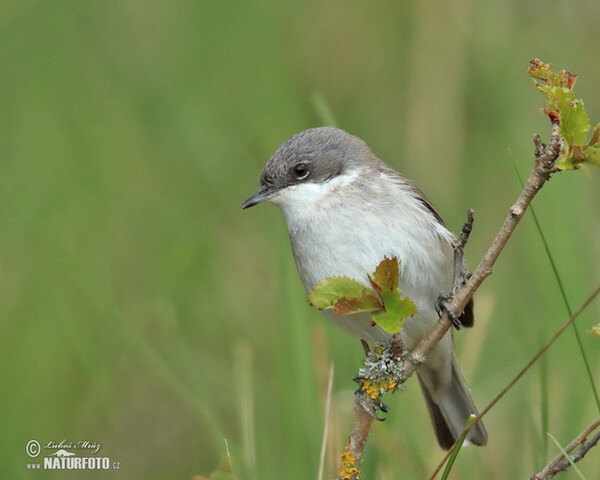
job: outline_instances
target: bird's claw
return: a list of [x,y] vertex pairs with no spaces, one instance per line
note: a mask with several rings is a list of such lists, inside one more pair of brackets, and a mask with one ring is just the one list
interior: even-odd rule
[[448,302],[454,297],[450,294],[440,294],[436,302],[435,307],[437,313],[440,317],[444,311],[446,311],[450,320],[454,327],[458,330],[462,329],[463,325],[459,318],[455,314],[448,306]]
[[361,343],[366,357],[367,356],[368,356],[370,352],[370,348],[368,343],[366,340],[362,339],[361,338]]
[[373,418],[378,421],[384,421],[385,419],[377,415],[377,410],[380,410],[385,413],[388,413],[389,409],[387,405],[379,401],[374,399],[370,396],[364,391],[360,388],[355,391],[356,399],[359,405]]

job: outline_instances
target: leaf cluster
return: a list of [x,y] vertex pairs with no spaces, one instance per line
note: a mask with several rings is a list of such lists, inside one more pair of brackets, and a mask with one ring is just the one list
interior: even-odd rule
[[368,288],[356,280],[344,276],[328,277],[319,281],[308,296],[309,303],[321,310],[331,309],[335,315],[345,315],[368,312],[372,314],[373,321],[388,333],[393,334],[402,331],[404,320],[414,315],[417,311],[416,305],[408,298],[401,297],[401,292],[398,288],[399,276],[399,263],[396,257],[383,259],[372,274],[367,276],[372,288]]
[[532,60],[528,72],[536,86],[544,95],[546,99],[546,106],[540,111],[549,117],[552,122],[559,125],[559,134],[565,140],[556,167],[561,170],[570,170],[577,169],[586,163],[600,168],[600,122],[594,127],[590,141],[585,143],[589,131],[591,127],[590,122],[581,99],[575,99],[573,89],[577,79],[577,75],[565,70],[556,73],[551,70],[552,63],[547,64],[538,59]]

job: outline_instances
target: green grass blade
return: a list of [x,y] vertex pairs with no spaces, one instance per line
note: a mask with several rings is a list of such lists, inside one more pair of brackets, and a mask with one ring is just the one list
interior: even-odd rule
[[[464,430],[459,439],[459,441],[456,446],[449,458],[442,476],[442,480],[447,480],[454,463],[459,453],[464,442],[468,432]],[[466,428],[470,426],[475,418],[475,415],[471,415],[467,420],[465,427]]]
[[[541,449],[542,459],[547,458],[548,444],[548,437],[544,433],[549,431],[549,397],[548,384],[549,386],[548,377],[548,361],[546,355],[542,355],[539,360],[540,380],[540,391],[541,413],[541,428],[542,432],[541,439]],[[545,342],[542,338],[539,345],[542,346]],[[544,338],[546,337],[545,333],[545,329],[543,329],[544,335],[539,335]]]
[[547,433],[547,434],[552,440],[556,445],[564,456],[568,460],[571,465],[573,469],[577,474],[581,480],[586,480],[582,473],[581,472],[571,458],[571,457],[564,449],[557,440],[551,433]]
[[[529,205],[529,209],[531,212],[534,222],[539,234],[556,280],[569,316],[573,315],[572,309],[568,300],[567,295],[555,262],[548,244],[533,205]],[[587,355],[585,352],[578,328],[574,320],[572,326],[583,362],[589,379],[593,394],[599,413],[600,411],[600,398],[589,363]],[[512,164],[518,179],[522,187],[524,187],[524,183],[516,164],[514,157],[511,151],[511,156]]]

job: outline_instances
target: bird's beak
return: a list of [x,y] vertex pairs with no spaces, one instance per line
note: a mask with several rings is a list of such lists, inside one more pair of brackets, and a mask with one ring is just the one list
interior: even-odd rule
[[262,185],[257,191],[242,204],[241,209],[246,209],[263,202],[269,199],[277,190],[270,189]]

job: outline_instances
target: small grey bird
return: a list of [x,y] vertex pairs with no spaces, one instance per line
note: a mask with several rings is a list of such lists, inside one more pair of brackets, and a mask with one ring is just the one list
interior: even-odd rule
[[[242,204],[242,209],[267,201],[280,207],[286,219],[298,274],[308,294],[322,278],[342,275],[355,279],[370,288],[368,276],[384,257],[396,257],[400,262],[399,289],[416,304],[419,311],[405,322],[401,337],[407,348],[413,349],[422,338],[430,332],[438,317],[436,305],[441,294],[450,292],[453,285],[454,260],[452,243],[456,239],[418,187],[375,156],[364,141],[337,128],[321,127],[302,131],[284,142],[268,161],[261,174],[259,190]],[[463,429],[467,418],[477,411],[455,353],[452,333],[450,330],[430,354],[417,373],[439,444],[443,449],[449,449]],[[323,313],[350,334],[371,342],[383,341],[389,335],[372,322],[369,313],[336,316],[329,310]],[[488,437],[485,428],[480,421],[469,434],[468,441],[478,445],[485,445]],[[473,326],[472,302],[459,318],[464,326]]]

